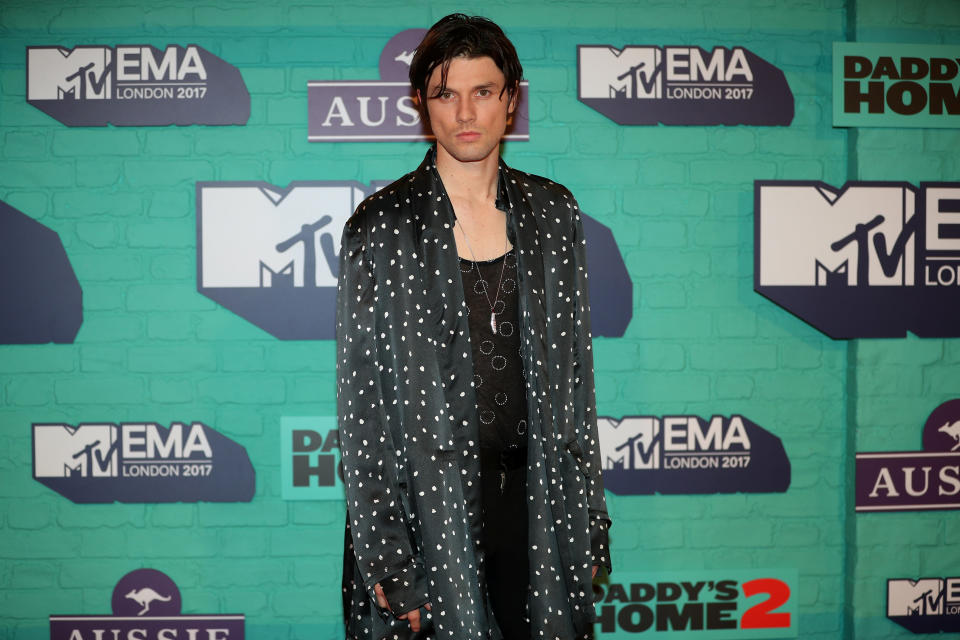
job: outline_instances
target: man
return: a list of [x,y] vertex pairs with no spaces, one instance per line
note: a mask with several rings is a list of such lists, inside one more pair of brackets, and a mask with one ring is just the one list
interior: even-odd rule
[[411,63],[410,80],[437,141],[419,168],[364,201],[345,227],[341,250],[337,342],[338,409],[347,512],[344,570],[344,605],[348,638],[571,639],[592,637],[593,612],[591,579],[601,565],[609,570],[608,527],[597,440],[584,242],[577,203],[562,185],[508,168],[499,158],[499,143],[518,102],[522,69],[512,44],[493,22],[456,13],[437,22],[426,35]]

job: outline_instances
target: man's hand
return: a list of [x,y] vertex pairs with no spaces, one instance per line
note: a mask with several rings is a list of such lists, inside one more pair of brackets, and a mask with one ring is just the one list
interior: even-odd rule
[[[419,632],[421,628],[420,615],[419,607],[396,617],[399,619],[408,621],[413,632]],[[392,609],[384,594],[383,590],[379,582],[374,586],[374,590],[378,606],[392,613]],[[422,606],[429,611],[431,607],[430,603],[427,603]]]
[[592,578],[595,578],[597,574],[599,569],[599,565],[593,565],[592,568]]

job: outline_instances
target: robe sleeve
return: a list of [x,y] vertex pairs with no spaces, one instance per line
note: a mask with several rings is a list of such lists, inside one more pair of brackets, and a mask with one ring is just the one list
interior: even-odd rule
[[594,374],[587,275],[586,247],[579,207],[574,199],[573,206],[574,219],[575,303],[575,326],[574,347],[575,351],[574,386],[575,419],[581,430],[580,440],[583,447],[584,472],[587,478],[587,496],[590,526],[590,540],[593,565],[605,567],[608,573],[612,570],[608,534],[611,521],[607,511],[601,473],[601,462],[595,399]]
[[428,601],[427,581],[422,560],[415,552],[409,535],[396,465],[396,448],[389,430],[384,406],[389,402],[383,386],[377,348],[377,296],[383,293],[383,287],[378,287],[367,252],[366,231],[362,215],[354,215],[345,226],[341,245],[337,311],[337,401],[339,436],[348,516],[357,566],[363,578],[365,591],[373,598],[375,584],[380,583],[394,616],[417,608]]

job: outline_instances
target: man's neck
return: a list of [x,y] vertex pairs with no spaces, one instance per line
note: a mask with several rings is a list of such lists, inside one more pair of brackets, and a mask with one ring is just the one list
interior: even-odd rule
[[448,195],[452,200],[462,200],[475,203],[495,201],[498,181],[499,163],[499,153],[492,153],[482,160],[471,162],[460,162],[444,150],[442,146],[438,145],[436,164],[438,172]]
[[498,149],[482,160],[474,162],[460,162],[448,154],[438,144],[437,157],[437,169],[456,216],[456,227],[460,232],[454,234],[457,252],[460,257],[470,260],[488,260],[500,256],[510,247],[506,231],[504,214],[496,208],[499,166]]

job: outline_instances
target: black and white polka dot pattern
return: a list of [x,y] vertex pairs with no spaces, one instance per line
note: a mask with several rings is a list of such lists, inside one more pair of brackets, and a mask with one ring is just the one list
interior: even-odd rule
[[[454,214],[435,169],[433,149],[417,170],[364,201],[345,227],[341,251],[337,331],[338,412],[348,519],[343,582],[347,636],[363,640],[430,638],[461,640],[502,637],[491,616],[483,578],[478,455],[481,422],[474,389],[486,383],[474,375],[466,304],[453,234]],[[591,565],[610,565],[606,531],[609,524],[602,487],[596,425],[585,254],[578,206],[567,190],[549,180],[515,171],[501,163],[498,207],[507,212],[508,235],[516,253],[516,284],[520,309],[514,331],[519,336],[527,407],[525,430],[529,451],[527,474],[530,587],[528,609],[532,638],[563,640],[592,637]],[[421,634],[412,634],[407,623],[394,617],[428,602],[433,611],[420,610],[427,624]],[[379,610],[372,589],[380,583],[394,613]]]

